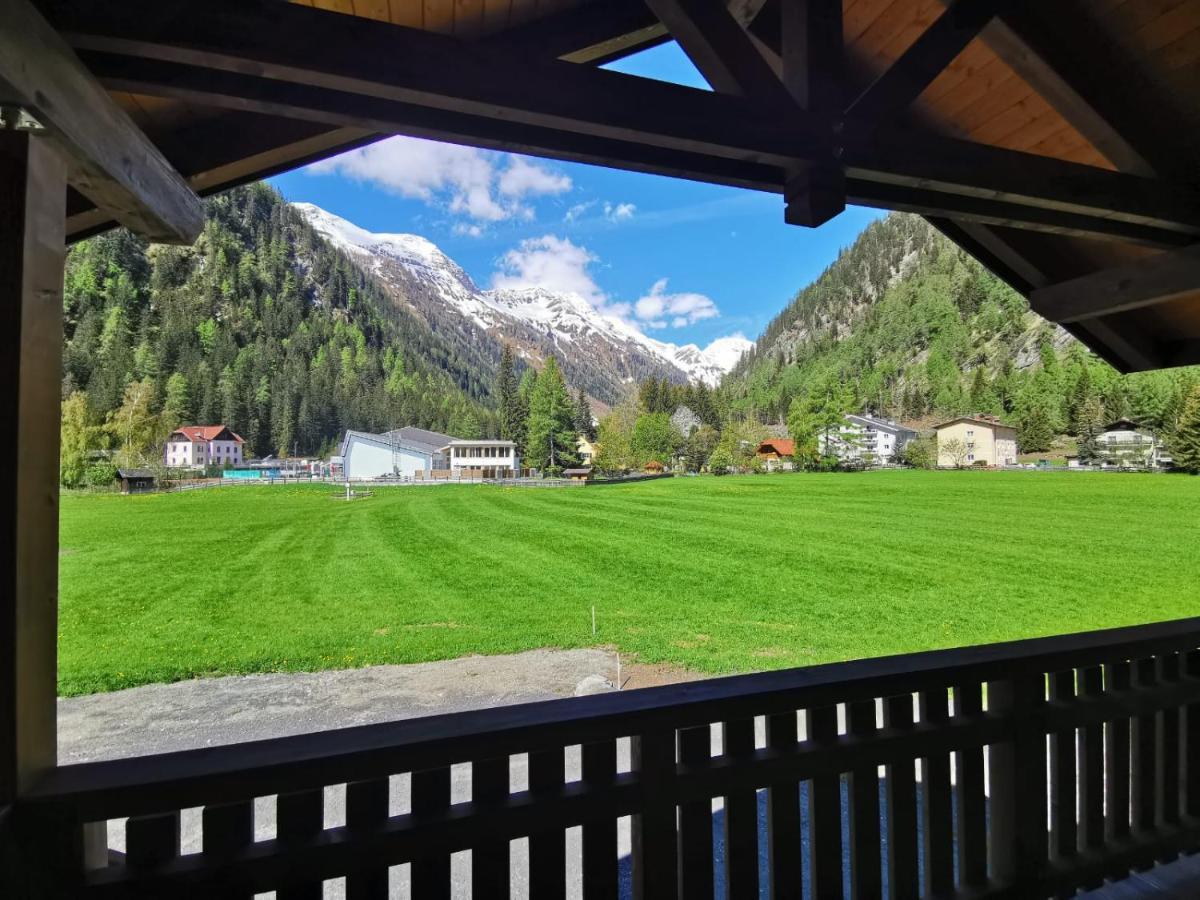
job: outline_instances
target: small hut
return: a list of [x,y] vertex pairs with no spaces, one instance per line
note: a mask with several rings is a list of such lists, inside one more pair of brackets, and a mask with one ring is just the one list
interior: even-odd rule
[[155,487],[155,475],[148,469],[137,468],[139,469],[117,469],[116,478],[120,484],[122,494],[129,494],[153,491]]
[[656,460],[651,460],[644,465],[644,471],[649,474],[660,474],[664,472],[664,467],[662,463]]
[[564,469],[562,474],[573,482],[578,482],[582,483],[590,480],[593,469],[593,466],[580,466],[582,467]]

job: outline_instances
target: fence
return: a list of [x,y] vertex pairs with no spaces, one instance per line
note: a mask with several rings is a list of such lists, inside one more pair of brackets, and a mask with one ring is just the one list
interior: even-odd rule
[[[387,896],[388,867],[407,864],[414,898],[448,897],[451,854],[468,849],[474,896],[507,895],[510,838],[528,837],[530,897],[562,896],[568,862],[564,829],[582,826],[581,870],[586,898],[618,895],[617,819],[631,816],[634,895],[647,898],[714,896],[713,797],[724,797],[720,854],[731,897],[758,896],[760,874],[777,897],[799,897],[805,879],[813,897],[879,897],[939,897],[1059,897],[1200,848],[1200,618],[1117,630],[860,661],[375,725],[226,747],[60,768],[25,799],[19,813],[57,881],[39,890],[69,896],[244,896],[278,888],[283,896],[319,896],[322,880],[346,876],[348,896]],[[180,853],[180,810],[203,806],[203,851]],[[253,840],[254,799],[277,794],[273,840]],[[323,787],[346,784],[345,825],[324,827]],[[108,850],[101,823],[126,816],[124,854]],[[470,766],[470,800],[452,800],[451,765]],[[528,785],[514,790],[508,765],[513,754],[528,754]],[[406,772],[411,804],[396,815],[391,776]],[[618,770],[618,743],[629,740],[630,770]],[[568,776],[567,751],[581,763],[578,777]],[[710,738],[714,723],[723,737],[716,755]]]

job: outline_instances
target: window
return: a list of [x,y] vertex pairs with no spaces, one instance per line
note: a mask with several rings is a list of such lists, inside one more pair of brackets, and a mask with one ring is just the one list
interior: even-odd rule
[[966,434],[968,438],[973,437],[974,433],[973,430],[967,430]]

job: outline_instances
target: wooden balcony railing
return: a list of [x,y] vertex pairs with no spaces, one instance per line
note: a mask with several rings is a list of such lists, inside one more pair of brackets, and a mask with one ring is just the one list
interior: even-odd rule
[[[632,892],[646,898],[713,896],[715,854],[730,897],[759,897],[761,877],[773,897],[817,897],[1065,897],[1200,848],[1200,618],[1170,623],[860,661],[404,721],[231,746],[59,768],[23,800],[17,810],[39,896],[245,896],[278,888],[280,897],[320,896],[322,881],[345,876],[347,896],[387,896],[389,867],[408,863],[413,898],[449,896],[452,854],[468,849],[474,897],[508,896],[510,839],[528,837],[529,896],[563,896],[569,866],[581,871],[585,898],[618,896],[618,819],[631,816]],[[202,848],[180,853],[180,816],[202,806]],[[254,840],[255,799],[276,795],[274,839]],[[345,824],[325,827],[322,789],[345,784]],[[470,799],[452,803],[451,765],[470,766]],[[103,822],[128,817],[123,854],[108,849]],[[528,784],[512,789],[509,758],[528,753]],[[409,808],[396,815],[393,776],[408,773]],[[630,766],[620,772],[618,746],[627,740]]]

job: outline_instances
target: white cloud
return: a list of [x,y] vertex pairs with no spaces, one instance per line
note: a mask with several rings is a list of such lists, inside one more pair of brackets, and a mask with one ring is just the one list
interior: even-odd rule
[[403,136],[396,136],[311,165],[305,171],[314,174],[340,174],[354,180],[372,183],[399,195],[442,206],[477,223],[491,223],[516,217],[533,219],[533,209],[520,201],[524,198],[562,193],[572,188],[571,179],[516,156]]
[[585,201],[573,205],[568,209],[564,215],[564,222],[571,223],[576,221],[593,206],[595,205],[595,201]]
[[483,233],[482,227],[477,224],[457,223],[453,229],[454,234],[475,237],[480,237]]
[[506,252],[499,261],[500,269],[492,277],[493,288],[514,288],[541,287],[551,291],[576,294],[597,308],[604,308],[608,298],[588,271],[590,265],[597,261],[597,257],[584,247],[575,244],[568,239],[547,234],[541,237],[525,239],[517,247]]
[[636,210],[636,205],[628,202],[623,202],[616,204],[605,202],[604,207],[604,212],[605,218],[614,223],[625,221],[632,219]]
[[522,197],[529,194],[538,195],[558,194],[571,190],[572,182],[570,178],[535,165],[520,157],[512,156],[508,168],[500,175],[498,187],[501,194],[512,197]]
[[668,280],[664,277],[655,282],[649,293],[638,299],[633,306],[637,319],[649,328],[658,329],[667,327],[680,328],[702,320],[718,317],[719,311],[714,301],[704,294],[690,292],[670,293],[666,291]]

